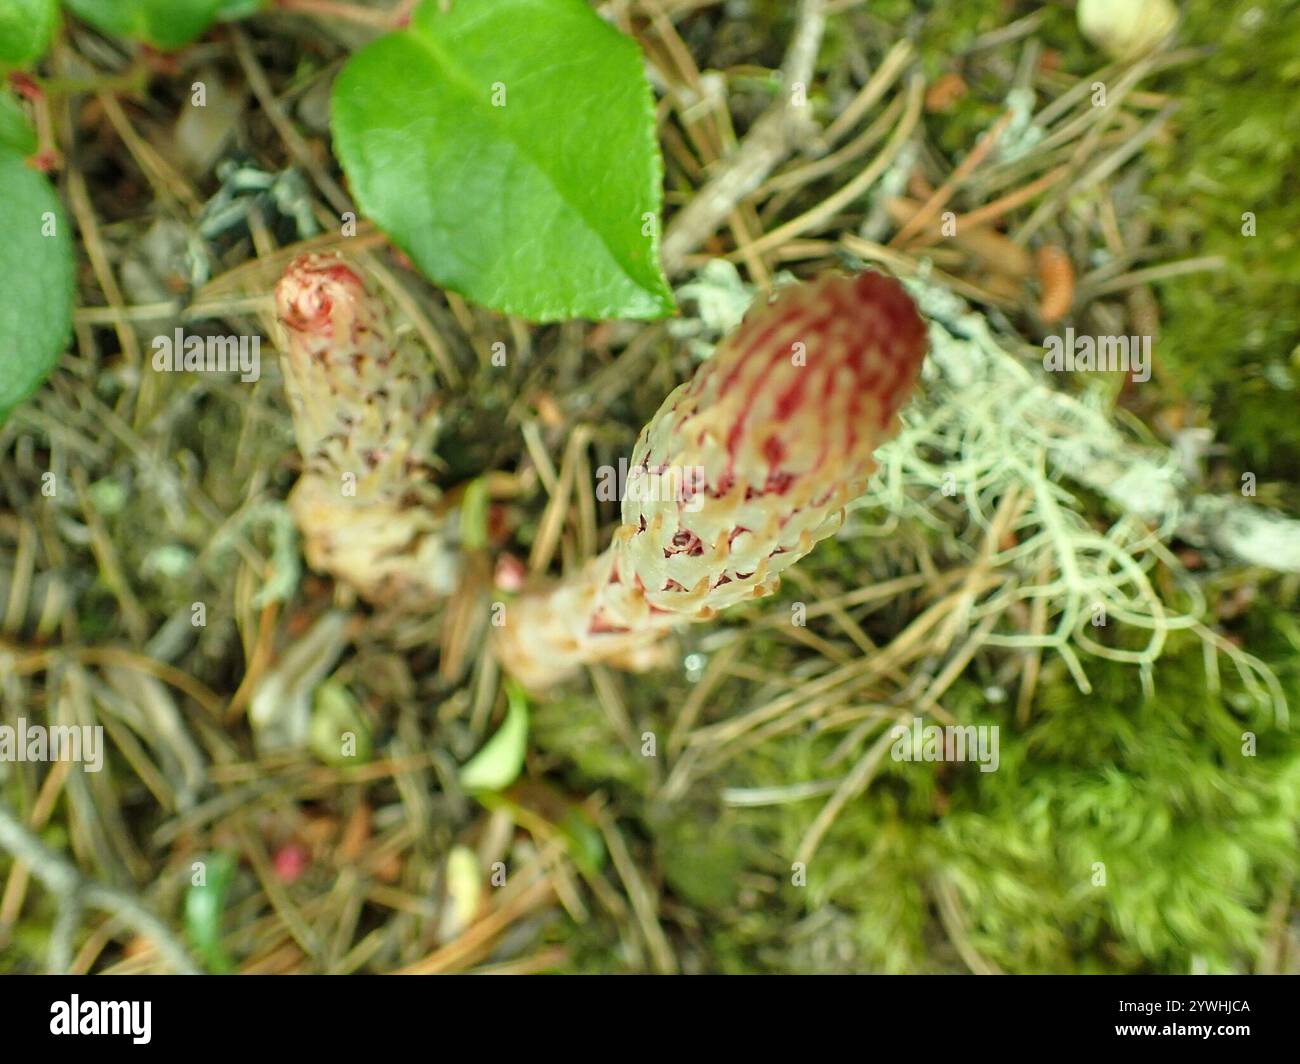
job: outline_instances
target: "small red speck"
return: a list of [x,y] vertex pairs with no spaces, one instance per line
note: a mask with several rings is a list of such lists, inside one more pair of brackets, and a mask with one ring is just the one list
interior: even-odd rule
[[763,494],[773,494],[782,495],[788,490],[794,481],[794,475],[788,472],[772,471],[768,476],[763,489]]
[[164,76],[175,76],[179,74],[181,68],[178,59],[173,55],[162,52],[147,44],[142,46],[141,53],[146,65],[152,70]]
[[589,634],[620,634],[629,630],[624,626],[615,625],[606,620],[602,613],[598,612],[593,618],[589,626]]
[[509,592],[516,592],[522,589],[525,580],[526,568],[522,561],[510,554],[501,554],[496,564],[494,577],[496,587],[501,590]]
[[273,858],[273,865],[276,876],[282,882],[286,884],[292,884],[300,878],[306,870],[308,863],[308,857],[306,849],[295,841],[284,845],[276,852]]
[[44,95],[43,91],[32,77],[27,74],[15,71],[10,73],[9,80],[11,87],[20,95],[29,100],[34,101],[41,99]]
[[50,174],[61,165],[61,156],[57,151],[51,148],[47,148],[37,152],[26,160],[26,164],[31,168],[45,174]]

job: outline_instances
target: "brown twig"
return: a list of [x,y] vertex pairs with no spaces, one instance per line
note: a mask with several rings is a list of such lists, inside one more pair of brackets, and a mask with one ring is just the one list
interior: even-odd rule
[[953,194],[991,152],[1014,116],[1012,111],[1006,111],[977,142],[975,146],[958,165],[944,182],[922,205],[910,221],[903,225],[889,242],[891,247],[900,246],[932,220],[951,198]]
[[681,272],[687,256],[712,236],[742,200],[759,187],[772,171],[808,133],[809,125],[790,87],[810,82],[825,27],[824,0],[802,0],[796,30],[782,66],[784,94],[764,112],[736,151],[668,224],[661,249],[665,271],[670,275]]

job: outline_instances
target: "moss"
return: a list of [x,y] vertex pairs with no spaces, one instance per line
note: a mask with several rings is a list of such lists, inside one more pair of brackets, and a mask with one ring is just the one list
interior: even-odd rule
[[[1060,687],[1046,693],[1033,724],[1021,734],[1004,729],[1002,769],[953,795],[953,812],[943,823],[941,854],[971,908],[977,944],[1006,967],[1018,970],[1056,970],[1102,964],[1115,969],[1191,970],[1197,963],[1221,970],[1249,968],[1260,943],[1268,883],[1295,870],[1296,819],[1300,809],[1300,744],[1258,710],[1243,711],[1205,690],[1196,649],[1188,647],[1163,662],[1156,697],[1142,701],[1132,675],[1121,668],[1103,671],[1091,697]],[[1025,925],[1073,929],[1065,939],[1027,943],[1012,931]],[[1242,733],[1257,734],[1258,752],[1246,757]],[[1026,904],[1038,911],[1035,918],[1025,918]]]
[[[982,774],[976,766],[885,762],[867,794],[844,809],[808,869],[806,890],[790,885],[789,861],[821,804],[820,800],[747,812],[743,821],[769,848],[768,870],[780,880],[784,921],[774,912],[756,925],[733,916],[726,934],[749,933],[754,957],[769,953],[772,971],[805,954],[826,962],[830,945],[800,949],[794,930],[820,912],[839,914],[822,930],[839,938],[842,970],[917,971],[960,967],[960,960],[942,948],[933,899],[943,881],[954,887],[967,928],[964,942],[989,963],[1010,972],[1249,971],[1261,946],[1271,885],[1297,872],[1297,823],[1300,819],[1300,741],[1232,687],[1220,695],[1207,692],[1199,646],[1189,636],[1160,663],[1155,696],[1143,700],[1134,670],[1116,664],[1095,670],[1095,692],[1085,696],[1049,671],[1028,727],[1017,728],[1008,703],[987,703],[982,688],[964,680],[944,701],[962,722],[1001,724],[1000,769]],[[824,777],[829,740],[807,736],[766,744],[735,769],[751,787]],[[1285,677],[1293,700],[1300,691],[1293,658]],[[1257,736],[1254,756],[1243,755],[1243,732]]]
[[[1295,418],[1300,372],[1300,309],[1294,297],[1300,270],[1300,201],[1294,196],[1294,176],[1300,172],[1300,111],[1294,104],[1300,89],[1300,5],[1292,0],[1268,0],[1234,9],[1211,0],[1193,0],[1185,5],[1184,41],[1215,46],[1208,59],[1178,68],[1156,82],[1155,87],[1175,95],[1181,103],[1172,138],[1148,151],[1154,174],[1149,186],[1154,210],[1173,256],[1218,254],[1229,260],[1226,270],[1169,281],[1160,287],[1165,332],[1157,352],[1190,398],[1209,407],[1218,432],[1233,447],[1241,463],[1261,476],[1293,480],[1300,465],[1300,425]],[[1243,236],[1243,214],[1254,213],[1257,236]]]
[[659,826],[655,838],[656,857],[668,885],[677,895],[693,906],[706,909],[720,909],[734,903],[738,887],[738,879],[747,866],[745,848],[736,835],[735,817],[700,819],[692,811],[680,810],[691,814],[686,816],[678,815]]
[[593,786],[613,786],[631,793],[627,797],[645,795],[649,781],[647,761],[622,743],[595,696],[575,694],[552,700],[539,700],[533,710],[531,742],[539,752],[555,757],[562,763],[574,782],[589,791]]

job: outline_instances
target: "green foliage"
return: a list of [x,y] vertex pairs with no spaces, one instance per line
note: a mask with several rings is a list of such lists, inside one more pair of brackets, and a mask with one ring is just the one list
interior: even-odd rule
[[[1153,177],[1150,187],[1160,221],[1174,247],[1171,256],[1221,254],[1230,262],[1227,270],[1174,280],[1160,286],[1167,330],[1156,355],[1172,366],[1190,397],[1212,407],[1216,427],[1257,474],[1292,478],[1300,463],[1300,429],[1294,415],[1300,383],[1300,310],[1294,298],[1295,281],[1300,275],[1300,201],[1294,196],[1294,175],[1300,171],[1300,109],[1294,105],[1300,90],[1300,5],[1293,0],[1271,0],[1238,8],[1207,0],[1191,0],[1180,37],[1188,44],[1216,46],[1210,57],[1172,71],[1155,86],[1174,93],[1183,105],[1175,118],[1177,137],[1150,149]],[[1257,236],[1243,235],[1244,213],[1255,214]]]
[[[809,868],[807,892],[783,888],[783,900],[811,915],[825,906],[842,915],[851,953],[843,958],[845,970],[915,971],[946,966],[927,936],[929,895],[943,882],[955,889],[966,925],[964,943],[992,965],[1011,972],[1250,970],[1260,947],[1271,886],[1296,872],[1300,787],[1300,741],[1237,692],[1209,693],[1196,640],[1187,637],[1157,668],[1155,697],[1144,701],[1133,669],[1113,664],[1094,671],[1095,691],[1085,697],[1059,675],[1046,676],[1030,723],[1020,728],[1009,702],[988,703],[982,688],[964,681],[944,701],[961,722],[1000,724],[1000,769],[982,774],[976,766],[885,762],[870,792],[841,813]],[[803,739],[799,751],[772,748],[750,759],[744,770],[759,782],[815,778],[828,745]],[[818,805],[751,811],[753,825],[783,857],[794,852]],[[1254,757],[1243,753],[1244,732],[1258,736]]]
[[228,853],[217,853],[205,859],[202,882],[190,886],[186,892],[184,904],[184,921],[187,935],[193,947],[208,970],[215,974],[227,974],[235,971],[235,965],[222,944],[222,919],[230,889],[237,869],[235,858]]
[[23,65],[39,59],[48,49],[58,18],[58,0],[0,0],[0,64]]
[[[1059,662],[1046,664],[1027,724],[1016,720],[1014,687],[1003,689],[992,664],[977,660],[942,703],[960,722],[1000,726],[999,768],[986,774],[972,764],[883,761],[868,789],[841,810],[808,866],[806,887],[792,883],[792,862],[826,795],[769,806],[717,808],[726,788],[780,791],[798,783],[840,779],[875,737],[870,735],[834,765],[826,760],[843,736],[814,728],[772,738],[725,766],[686,796],[661,808],[645,784],[646,759],[629,750],[591,696],[539,706],[538,747],[570,767],[576,790],[602,787],[649,838],[667,894],[693,911],[705,965],[721,971],[912,972],[965,970],[967,962],[952,943],[1005,972],[1251,971],[1262,949],[1273,892],[1300,869],[1300,740],[1248,694],[1224,659],[1221,692],[1210,689],[1199,639],[1181,632],[1154,668],[1155,695],[1144,699],[1137,669],[1119,663],[1089,662],[1093,693],[1080,694]],[[1300,628],[1282,591],[1278,607],[1258,610],[1233,634],[1274,667],[1293,707],[1300,703]],[[685,695],[678,681],[659,679],[653,695],[639,684],[626,691],[636,726],[660,729],[655,712],[671,713]],[[845,572],[858,542],[829,540],[807,561],[809,578]],[[789,644],[751,637],[744,661],[775,675],[791,667]],[[738,713],[751,687],[736,680],[714,689],[708,713],[720,719]],[[954,897],[960,916],[956,931],[938,913],[941,893]],[[771,886],[755,898],[743,884],[764,878]],[[900,623],[881,615],[882,636]],[[1243,733],[1256,736],[1253,754],[1244,746]]]
[[574,781],[584,788],[590,785],[616,786],[634,797],[643,795],[648,788],[648,760],[626,746],[615,732],[608,717],[594,697],[570,694],[540,700],[533,708],[533,744],[538,751],[555,758],[571,768]]
[[680,897],[696,907],[721,908],[733,902],[737,891],[737,880],[745,873],[749,856],[736,833],[734,818],[699,818],[690,810],[688,814],[667,821],[655,832],[656,856],[669,887]]
[[508,705],[506,718],[499,729],[460,770],[460,783],[467,791],[501,791],[510,786],[518,777],[523,767],[526,753],[529,723],[528,701],[524,691],[516,684],[510,681],[506,686]]
[[[1294,736],[1252,707],[1207,691],[1194,647],[1159,669],[1156,697],[1143,701],[1123,668],[1107,669],[1090,697],[1064,686],[1051,689],[1027,730],[1003,729],[1003,769],[954,792],[954,812],[944,820],[938,854],[955,879],[973,918],[972,944],[1006,968],[1023,971],[1085,967],[1073,953],[1086,943],[1099,953],[1088,962],[1120,970],[1249,970],[1260,944],[1269,883],[1296,869],[1296,820],[1300,812],[1300,748]],[[1252,756],[1243,751],[1245,732],[1256,734],[1259,748]]]
[[138,39],[164,50],[179,48],[197,39],[221,16],[230,17],[223,10],[231,7],[231,0],[64,0],[68,9],[86,22],[105,33]]
[[[46,178],[26,165],[23,152],[0,146],[0,201],[3,205],[7,236],[0,244],[0,288],[5,294],[0,303],[0,422],[19,403],[26,399],[47,375],[64,350],[71,333],[71,316],[74,293],[74,263],[72,243],[60,201]],[[3,139],[15,136],[21,140],[21,130],[7,124]]]
[[652,100],[637,46],[598,18],[583,0],[461,0],[447,13],[435,0],[419,7],[409,29],[383,37],[352,57],[334,86],[332,122],[336,149],[359,204],[412,258],[431,280],[490,307],[540,322],[576,317],[657,318],[673,311],[672,297],[657,260],[662,168],[654,126]]

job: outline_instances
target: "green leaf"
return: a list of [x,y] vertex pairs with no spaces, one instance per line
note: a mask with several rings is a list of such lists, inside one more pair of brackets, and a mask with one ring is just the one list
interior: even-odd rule
[[48,49],[58,18],[58,0],[0,0],[0,63],[12,65],[24,65],[42,57]]
[[75,15],[105,34],[127,37],[139,36],[144,32],[143,2],[139,0],[64,0],[65,6]]
[[506,686],[508,705],[506,718],[501,727],[461,769],[459,777],[461,785],[468,791],[501,791],[512,784],[522,769],[526,752],[529,720],[527,699],[521,687],[509,681]]
[[37,138],[18,99],[10,93],[0,90],[0,152],[7,153],[11,152],[26,157],[32,155],[37,149]]
[[217,18],[221,21],[233,21],[249,17],[267,8],[271,0],[220,0],[218,5]]
[[113,35],[141,39],[158,48],[167,50],[179,48],[190,43],[203,34],[230,4],[230,0],[65,0],[66,6],[76,15],[102,32]]
[[459,0],[445,13],[437,0],[425,0],[407,29],[379,39],[352,57],[334,86],[332,120],[336,151],[360,205],[433,281],[484,305],[540,322],[577,317],[659,318],[675,309],[659,263],[659,216],[662,174],[650,92],[637,45],[600,19],[583,0]]
[[223,5],[222,0],[139,0],[145,13],[143,38],[156,47],[167,50],[180,48],[199,38],[217,19]]
[[227,853],[217,853],[204,860],[202,882],[189,886],[184,901],[184,922],[189,940],[209,970],[218,974],[234,972],[235,966],[222,943],[222,917],[236,869],[235,857]]
[[0,422],[41,383],[65,349],[70,337],[74,288],[74,258],[68,224],[56,194],[44,176],[26,166],[22,155],[9,149],[0,149],[0,195],[6,232],[0,243]]
[[488,534],[487,530],[490,499],[485,478],[479,477],[469,482],[465,489],[460,508],[460,535],[462,547],[468,551],[481,551],[486,549],[488,544]]
[[312,716],[308,736],[308,746],[326,765],[341,766],[361,764],[369,760],[372,743],[370,729],[357,699],[343,684],[331,678],[321,682],[315,693]]

